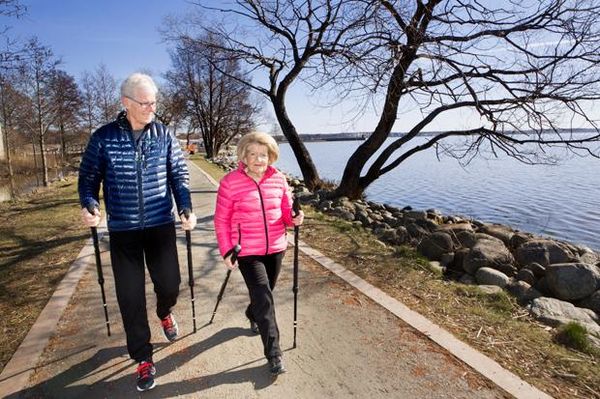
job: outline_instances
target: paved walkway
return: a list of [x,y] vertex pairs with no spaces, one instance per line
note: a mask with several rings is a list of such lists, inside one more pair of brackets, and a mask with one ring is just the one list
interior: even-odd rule
[[[543,398],[547,397],[491,362],[477,373],[458,358],[472,349],[459,345],[455,354],[451,344],[447,350],[432,341],[454,343],[453,338],[442,330],[428,330],[433,325],[418,315],[405,312],[400,304],[366,286],[358,279],[326,259],[317,262],[306,255],[301,256],[298,346],[292,350],[293,333],[292,250],[288,251],[275,296],[285,362],[289,372],[277,378],[269,376],[259,337],[251,334],[243,313],[248,300],[247,291],[239,272],[233,273],[213,324],[208,324],[225,271],[217,251],[212,223],[216,188],[213,182],[194,165],[190,165],[194,207],[199,219],[198,227],[192,232],[197,324],[197,332],[193,333],[184,233],[178,232],[179,258],[182,274],[182,291],[175,311],[183,337],[169,345],[162,335],[157,318],[152,310],[155,306],[151,282],[147,281],[148,301],[157,370],[157,388],[139,395],[150,398],[184,397],[223,398],[489,398],[511,397],[507,391],[520,398]],[[89,398],[115,398],[135,396],[135,365],[128,357],[124,343],[124,333],[115,298],[106,235],[102,242],[106,289],[112,336],[107,337],[91,245],[86,246],[65,281],[73,287],[60,288],[36,325],[42,325],[41,331],[33,331],[0,376],[0,397]],[[475,352],[475,362],[490,360]],[[318,259],[319,254],[305,247],[306,252]],[[39,346],[44,349],[41,355],[35,353]],[[342,278],[323,267],[324,263]],[[408,324],[398,317],[407,317]],[[59,307],[68,303],[64,311]],[[484,378],[482,373],[496,382]]]

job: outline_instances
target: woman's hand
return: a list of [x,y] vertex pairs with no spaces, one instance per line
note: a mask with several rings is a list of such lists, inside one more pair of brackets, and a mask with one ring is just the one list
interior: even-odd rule
[[224,262],[227,268],[231,270],[234,270],[237,266],[237,261],[234,263],[231,262],[231,255],[230,255],[225,258],[224,257]]
[[302,225],[304,218],[304,214],[302,210],[299,210],[297,215],[292,218],[292,219],[294,226],[298,226]]

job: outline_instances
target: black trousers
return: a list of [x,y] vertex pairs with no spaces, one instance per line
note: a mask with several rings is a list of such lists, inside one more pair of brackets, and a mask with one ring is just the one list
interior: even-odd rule
[[274,356],[281,356],[282,354],[279,343],[279,332],[276,319],[275,310],[275,305],[272,293],[281,269],[282,262],[285,251],[279,253],[262,256],[247,256],[238,258],[238,265],[248,289],[250,298],[250,304],[246,310],[246,316],[251,320],[256,322],[259,328],[264,350],[264,355],[268,359]]
[[166,317],[177,301],[181,279],[176,246],[176,238],[174,222],[165,225],[132,231],[110,232],[110,254],[115,283],[117,299],[121,313],[127,341],[127,348],[130,356],[137,362],[144,360],[151,359],[153,350],[150,340],[151,336],[148,320],[146,305],[145,280],[145,264],[147,265],[157,298],[157,306],[156,313],[159,319]]

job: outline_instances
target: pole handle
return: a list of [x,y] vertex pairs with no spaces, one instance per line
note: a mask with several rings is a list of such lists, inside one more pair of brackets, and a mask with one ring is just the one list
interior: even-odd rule
[[293,216],[295,217],[298,215],[301,208],[299,202],[299,200],[297,196],[294,196],[292,207],[293,212]]
[[231,257],[231,263],[234,264],[237,260],[238,255],[242,249],[242,248],[240,244],[236,244],[233,250]]

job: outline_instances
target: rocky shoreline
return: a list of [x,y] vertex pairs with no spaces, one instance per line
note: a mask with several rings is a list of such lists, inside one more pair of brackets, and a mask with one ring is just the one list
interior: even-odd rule
[[[330,199],[328,191],[309,192],[300,181],[290,177],[289,181],[301,203],[309,205],[322,212],[361,226],[372,231],[382,242],[393,245],[411,245],[430,261],[430,266],[451,278],[465,284],[475,284],[487,292],[506,290],[539,321],[555,328],[573,322],[585,327],[591,344],[600,349],[600,254],[587,247],[519,231],[505,225],[485,223],[463,217],[443,215],[435,209],[417,210],[407,207],[400,209],[383,204],[360,200],[351,201],[346,198]],[[229,171],[237,166],[229,157],[223,157],[213,162]]]

